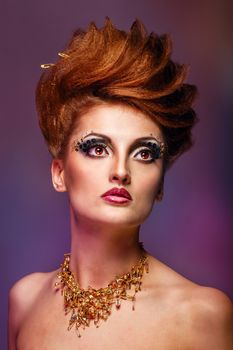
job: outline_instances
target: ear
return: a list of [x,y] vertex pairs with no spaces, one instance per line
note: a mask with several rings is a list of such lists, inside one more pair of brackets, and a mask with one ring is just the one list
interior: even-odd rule
[[66,187],[64,179],[64,164],[63,160],[59,159],[53,159],[51,166],[51,170],[52,182],[54,187],[56,191],[60,192],[64,192],[67,190]]

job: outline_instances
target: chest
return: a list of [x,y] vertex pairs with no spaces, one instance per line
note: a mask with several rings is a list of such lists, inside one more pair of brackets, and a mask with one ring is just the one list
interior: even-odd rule
[[79,328],[81,336],[79,338],[74,326],[69,332],[67,329],[69,322],[70,314],[65,315],[63,308],[63,299],[57,298],[49,298],[38,301],[30,311],[24,321],[19,332],[17,342],[17,350],[62,350],[66,349],[73,350],[102,350],[104,347],[112,350],[126,350],[130,349],[139,350],[170,350],[181,349],[179,337],[179,322],[176,316],[166,305],[162,305],[145,301],[136,302],[135,306],[135,310],[132,310],[132,303],[128,301],[123,302],[119,311],[113,306],[111,314],[106,321],[102,320],[98,328],[91,322],[90,326],[84,329]]

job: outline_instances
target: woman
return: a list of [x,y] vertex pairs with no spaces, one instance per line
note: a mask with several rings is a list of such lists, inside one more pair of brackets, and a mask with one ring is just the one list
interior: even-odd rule
[[98,30],[93,22],[87,32],[77,31],[66,49],[55,64],[42,65],[45,70],[38,84],[36,98],[40,126],[53,159],[51,169],[53,186],[57,192],[68,192],[70,206],[71,240],[70,254],[66,254],[60,268],[48,273],[36,273],[26,276],[15,284],[10,291],[9,324],[9,349],[25,350],[30,349],[124,349],[233,349],[232,331],[233,319],[232,303],[226,295],[217,289],[200,286],[183,277],[145,251],[139,240],[140,226],[150,214],[154,204],[162,199],[165,173],[179,156],[192,146],[191,129],[198,120],[192,106],[196,91],[195,86],[184,83],[187,68],[171,61],[171,42],[168,36],[147,35],[143,26],[138,20],[134,22],[129,33],[116,29],[107,17],[104,28]]

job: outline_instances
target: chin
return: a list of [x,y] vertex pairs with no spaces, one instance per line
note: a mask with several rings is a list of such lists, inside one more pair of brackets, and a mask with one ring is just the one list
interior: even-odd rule
[[83,219],[87,220],[91,223],[92,222],[97,224],[114,225],[130,226],[130,227],[134,226],[138,226],[144,223],[147,218],[150,214],[152,207],[140,206],[140,208],[136,208],[132,206],[127,205],[123,206],[113,205],[107,205],[102,206],[98,204],[96,205],[79,208],[79,210],[75,210],[76,214],[75,215],[79,221]]
[[131,213],[125,213],[121,212],[115,213],[114,212],[110,213],[110,212],[103,214],[105,215],[100,215],[96,218],[90,218],[90,220],[94,219],[93,220],[103,224],[114,226],[123,226],[123,227],[127,226],[131,227],[134,226],[138,226],[142,224],[146,219],[147,218],[137,215],[134,211],[131,216],[130,214]]

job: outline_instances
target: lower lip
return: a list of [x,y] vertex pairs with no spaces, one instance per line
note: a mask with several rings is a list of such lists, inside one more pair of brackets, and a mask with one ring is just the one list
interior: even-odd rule
[[124,197],[117,196],[113,196],[109,195],[107,196],[101,197],[105,200],[109,202],[116,203],[117,203],[121,204],[130,202],[130,200]]

